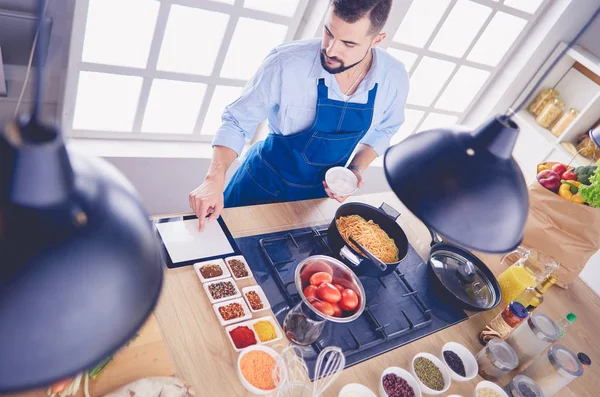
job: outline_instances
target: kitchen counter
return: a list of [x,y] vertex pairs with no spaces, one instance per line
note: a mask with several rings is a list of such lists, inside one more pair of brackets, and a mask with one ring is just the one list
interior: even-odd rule
[[[161,299],[155,312],[164,335],[165,340],[175,362],[178,376],[190,383],[199,396],[225,396],[229,397],[249,395],[239,382],[235,366],[238,353],[233,350],[222,327],[219,323],[192,267],[167,270]],[[593,363],[584,376],[559,393],[558,397],[576,396],[580,397],[595,396],[600,388],[600,345],[595,339],[596,330],[600,328],[600,298],[578,278],[567,291],[554,286],[546,295],[540,310],[554,318],[558,318],[573,310],[578,316],[578,322],[570,327],[561,343],[577,353],[583,351],[591,357]],[[335,397],[343,386],[349,383],[362,383],[377,393],[381,371],[390,366],[398,366],[408,370],[413,356],[419,352],[428,352],[438,356],[444,343],[454,341],[465,345],[474,354],[481,349],[477,336],[479,331],[500,311],[501,307],[481,314],[471,313],[471,318],[464,322],[346,369],[324,396]],[[235,238],[319,225],[330,222],[340,204],[329,199],[226,209],[223,218]],[[413,246],[424,259],[428,257],[430,239],[428,231],[399,201],[392,192],[353,197],[350,201],[363,202],[376,206],[385,201],[403,213],[397,221],[404,230]],[[482,378],[478,377],[473,381],[462,383],[453,382],[446,395],[457,394],[470,397],[476,384]],[[497,276],[502,270],[498,255],[479,255]],[[239,285],[243,286],[255,284],[254,280],[243,280]]]

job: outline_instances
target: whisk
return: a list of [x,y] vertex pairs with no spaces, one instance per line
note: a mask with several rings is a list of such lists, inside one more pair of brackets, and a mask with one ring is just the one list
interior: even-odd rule
[[315,379],[313,385],[313,390],[312,397],[320,397],[335,381],[345,366],[345,357],[341,349],[335,346],[328,346],[318,355],[315,371]]

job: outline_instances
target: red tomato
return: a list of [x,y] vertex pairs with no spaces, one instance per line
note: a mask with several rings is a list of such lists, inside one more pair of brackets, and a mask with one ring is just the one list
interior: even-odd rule
[[66,379],[53,384],[50,389],[52,393],[62,393],[67,387],[71,383],[72,379]]
[[310,285],[306,287],[303,292],[305,297],[306,297],[309,302],[313,299],[317,297],[317,286],[313,285]]
[[342,313],[343,313],[341,308],[340,307],[338,303],[331,303],[331,305],[333,308],[334,312],[333,316],[336,317],[342,317]]
[[339,304],[342,309],[346,311],[350,311],[355,310],[358,305],[358,297],[356,293],[352,290],[350,289],[345,289],[343,293],[342,291],[341,298]]
[[324,314],[329,316],[333,316],[335,312],[333,306],[328,302],[321,301],[317,300],[315,300],[310,303],[317,309],[317,310]]
[[345,288],[339,284],[335,284],[336,283],[332,284],[340,291],[341,294],[345,289]]
[[319,298],[326,301],[330,303],[335,303],[339,302],[342,297],[341,292],[329,282],[324,282],[319,285],[317,290],[317,294]]
[[323,272],[315,272],[310,278],[310,284],[312,285],[319,286],[322,282],[331,283],[332,279],[332,277],[329,273]]

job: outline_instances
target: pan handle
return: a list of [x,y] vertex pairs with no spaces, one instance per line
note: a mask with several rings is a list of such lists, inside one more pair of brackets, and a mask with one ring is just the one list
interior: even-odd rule
[[379,210],[386,215],[396,221],[397,219],[401,214],[395,209],[386,203],[384,202],[380,205]]
[[359,258],[357,255],[352,252],[350,248],[346,245],[344,245],[340,251],[340,257],[347,260],[350,265],[354,267],[358,267],[362,261],[363,259]]
[[380,270],[385,272],[387,269],[387,265],[379,259],[376,257],[367,249],[359,243],[351,236],[349,236],[349,240],[361,250],[361,252],[367,256],[375,266],[377,266]]
[[442,242],[442,240],[436,232],[434,232],[431,228],[426,225],[425,225],[430,234],[430,235],[432,239],[430,246],[431,247],[432,247],[437,244]]

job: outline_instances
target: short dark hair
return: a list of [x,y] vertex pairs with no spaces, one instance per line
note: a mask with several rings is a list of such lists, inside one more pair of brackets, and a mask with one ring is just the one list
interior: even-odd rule
[[392,4],[392,0],[331,0],[335,15],[349,23],[354,23],[360,19],[368,16],[371,23],[370,33],[379,33],[383,28],[389,16]]

